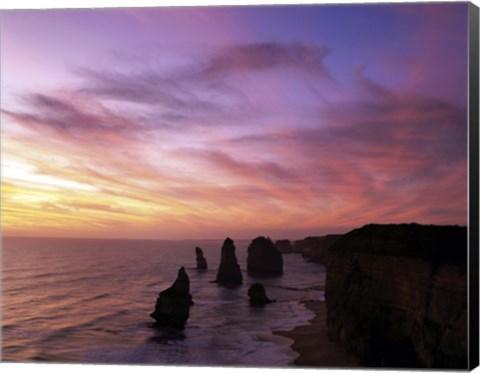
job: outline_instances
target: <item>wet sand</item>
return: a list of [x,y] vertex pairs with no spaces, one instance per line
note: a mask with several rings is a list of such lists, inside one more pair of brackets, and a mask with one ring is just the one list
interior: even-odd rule
[[298,356],[294,361],[294,365],[306,367],[356,367],[360,366],[358,359],[354,356],[345,352],[339,344],[328,341],[326,321],[326,306],[324,301],[312,300],[304,303],[307,308],[315,313],[314,319],[310,320],[310,324],[297,327],[289,331],[276,331],[273,333],[293,340],[293,344],[291,344],[291,348],[297,352]]

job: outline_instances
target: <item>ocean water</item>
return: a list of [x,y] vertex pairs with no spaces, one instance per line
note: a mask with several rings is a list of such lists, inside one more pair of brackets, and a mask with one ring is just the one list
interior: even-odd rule
[[[325,270],[323,266],[305,261],[299,254],[284,254],[284,276],[266,279],[251,278],[246,272],[247,241],[235,240],[236,252],[244,277],[244,285],[234,289],[225,288],[213,283],[219,263],[222,241],[154,241],[120,240],[4,238],[2,244],[2,360],[21,362],[39,361],[92,363],[233,366],[287,366],[292,361],[292,350],[269,337],[272,330],[287,330],[306,323],[314,315],[299,302],[310,299],[323,299],[323,292],[311,288],[325,283]],[[172,284],[181,265],[185,267],[191,283],[191,292],[194,302],[186,328],[181,331],[168,328],[154,328],[149,314],[153,309],[158,293]],[[263,283],[270,298],[278,301],[261,308],[249,307],[247,292],[249,286],[256,281]],[[195,246],[201,246],[210,268],[204,272],[195,271]]]

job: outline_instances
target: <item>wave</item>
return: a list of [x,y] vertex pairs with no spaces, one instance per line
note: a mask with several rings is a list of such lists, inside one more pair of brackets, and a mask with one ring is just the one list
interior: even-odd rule
[[8,271],[3,271],[3,275],[2,279],[4,283],[23,281],[29,281],[27,282],[38,280],[66,276],[66,275],[71,277],[84,272],[85,271],[79,270],[70,270],[51,272],[44,272],[33,274],[31,273],[37,270],[42,271],[46,270],[42,267],[36,268],[30,268],[26,275],[25,271],[21,271],[17,269]]
[[126,315],[130,312],[127,310],[119,310],[117,311],[108,313],[102,315],[98,317],[94,317],[82,323],[78,323],[74,325],[71,325],[60,328],[52,332],[42,339],[41,343],[47,343],[57,339],[61,339],[71,334],[78,332],[85,334],[86,331],[91,330],[91,331],[100,330],[98,324],[113,319],[120,316]]
[[160,280],[158,281],[154,281],[156,282],[149,283],[146,285],[144,286],[149,287],[154,287],[162,284],[166,282],[164,280]]
[[106,298],[112,296],[108,293],[103,293],[81,301],[79,302],[91,302],[97,300]]
[[195,305],[200,306],[206,305],[215,307],[216,306],[225,305],[234,303],[234,301],[232,300],[199,300],[195,299]]
[[[244,270],[245,285],[237,289],[226,289],[210,282],[213,270],[201,275],[194,271],[190,272],[191,290],[196,305],[191,308],[189,320],[184,331],[185,339],[158,332],[149,316],[155,304],[157,289],[170,286],[175,278],[177,267],[194,262],[189,248],[188,256],[180,256],[177,250],[170,250],[170,246],[156,248],[137,246],[118,252],[116,245],[84,254],[83,241],[64,241],[70,250],[61,250],[57,247],[51,249],[47,260],[27,255],[33,248],[28,246],[23,256],[20,250],[18,257],[31,259],[20,263],[11,256],[6,266],[17,270],[8,272],[9,281],[3,283],[4,341],[3,346],[14,345],[18,347],[4,350],[4,358],[15,361],[42,360],[50,361],[111,362],[164,364],[263,365],[287,365],[285,349],[281,351],[267,338],[258,338],[258,333],[268,333],[273,329],[288,329],[307,322],[312,314],[299,304],[302,299],[318,295],[307,289],[308,285],[324,281],[324,273],[314,264],[306,263],[301,257],[292,255],[285,259],[285,266],[289,271],[283,277],[265,280],[267,294],[278,302],[257,310],[249,307],[247,288],[253,281]],[[204,250],[208,257],[218,257],[220,247]],[[40,262],[42,269],[33,270]],[[246,247],[239,250],[245,255]],[[245,269],[245,259],[240,263]],[[214,268],[218,265],[209,263]]]
[[25,324],[34,322],[43,323],[47,321],[49,321],[56,320],[57,316],[55,315],[54,315],[46,317],[47,316],[36,316],[25,319],[20,320],[16,323],[11,325],[14,327],[18,324]]
[[[106,274],[102,274],[101,276],[90,276],[74,277],[70,272],[71,278],[64,279],[60,279],[53,274],[46,274],[45,276],[41,277],[50,281],[36,282],[31,282],[31,280],[35,280],[35,276],[32,278],[25,278],[25,283],[21,285],[16,287],[12,287],[8,289],[8,293],[15,295],[21,294],[23,292],[31,292],[40,289],[44,290],[48,286],[58,288],[73,283],[78,283],[88,281],[99,281],[104,280],[107,276],[111,277]],[[3,283],[6,284],[9,282],[4,280]]]

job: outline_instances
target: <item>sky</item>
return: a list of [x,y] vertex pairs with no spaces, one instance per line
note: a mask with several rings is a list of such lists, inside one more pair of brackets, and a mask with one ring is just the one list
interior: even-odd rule
[[467,174],[468,3],[392,4],[156,8],[3,10],[1,14],[1,205],[3,234],[24,236],[179,239],[269,236],[276,239],[344,232],[371,223],[467,224]]

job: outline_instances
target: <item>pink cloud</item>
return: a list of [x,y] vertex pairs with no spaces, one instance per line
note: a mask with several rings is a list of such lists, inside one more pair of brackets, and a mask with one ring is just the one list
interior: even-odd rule
[[[95,187],[95,191],[66,191],[57,185],[55,191],[38,191],[29,179],[22,182],[5,180],[8,192],[2,206],[16,221],[30,224],[29,219],[44,211],[49,230],[64,221],[81,233],[94,226],[96,235],[120,234],[123,229],[126,235],[195,234],[202,231],[218,234],[225,231],[252,232],[260,227],[266,231],[315,232],[320,229],[348,229],[372,222],[466,223],[466,174],[467,117],[465,107],[454,102],[421,92],[386,87],[368,76],[368,68],[358,68],[353,83],[355,90],[317,103],[310,110],[297,101],[280,100],[267,109],[251,98],[256,95],[230,77],[241,71],[269,72],[294,66],[325,75],[325,49],[283,44],[263,45],[249,48],[242,45],[232,49],[232,59],[221,52],[207,56],[207,62],[190,71],[168,75],[141,69],[134,75],[77,70],[84,84],[73,88],[25,95],[23,109],[2,108],[1,116],[11,125],[1,128],[6,145],[1,154],[32,166],[32,177],[46,176]],[[282,102],[292,116],[269,115],[272,108],[283,114]],[[281,73],[276,76],[280,86],[290,87]],[[27,194],[37,192],[37,203],[28,202]],[[302,78],[295,83],[308,86],[309,82]],[[274,54],[265,54],[273,46]],[[205,66],[213,68],[205,75]],[[254,59],[245,59],[252,52]]]

